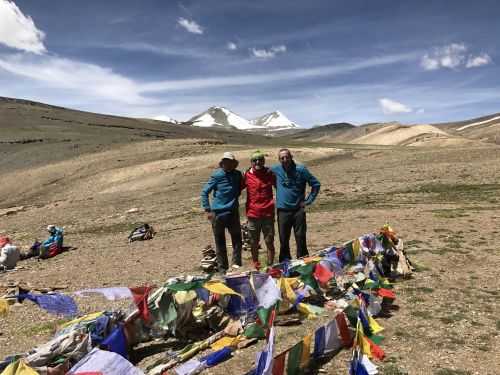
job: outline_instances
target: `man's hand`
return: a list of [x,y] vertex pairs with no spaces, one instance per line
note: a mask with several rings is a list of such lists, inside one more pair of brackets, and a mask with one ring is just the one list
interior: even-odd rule
[[305,209],[306,206],[304,201],[301,201],[299,204],[300,208],[301,208]]
[[214,213],[212,212],[207,212],[207,219],[210,221],[212,221],[214,217]]

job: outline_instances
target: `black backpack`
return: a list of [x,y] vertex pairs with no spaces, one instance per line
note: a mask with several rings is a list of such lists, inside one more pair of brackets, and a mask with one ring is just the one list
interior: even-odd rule
[[153,238],[156,233],[153,228],[153,227],[146,223],[136,228],[129,234],[128,238],[129,242],[131,242],[141,240],[148,240]]

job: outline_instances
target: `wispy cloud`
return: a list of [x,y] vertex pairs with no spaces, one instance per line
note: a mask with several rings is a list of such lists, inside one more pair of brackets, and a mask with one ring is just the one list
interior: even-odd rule
[[474,57],[470,56],[469,57],[466,64],[466,68],[480,67],[481,66],[490,64],[492,61],[491,57],[487,54],[485,53],[481,53],[483,54]]
[[437,70],[441,68],[456,69],[464,67],[467,68],[477,67],[491,63],[492,61],[489,55],[485,53],[475,56],[471,54],[467,55],[468,47],[463,43],[453,43],[446,46],[434,48],[432,52],[424,55],[421,59],[421,66],[426,70]]
[[14,2],[7,0],[0,0],[0,43],[12,48],[38,54],[46,52],[46,49],[43,43],[43,40],[45,36],[44,32],[38,29],[35,25],[31,17],[24,15]]
[[379,99],[379,104],[384,114],[394,114],[409,113],[413,111],[410,107],[404,104],[388,98],[383,98]]
[[177,23],[186,30],[191,33],[198,34],[203,34],[204,32],[203,28],[196,22],[193,20],[189,20],[185,18],[182,17],[178,18]]
[[182,80],[171,80],[148,83],[141,86],[141,92],[155,92],[185,90],[193,90],[220,87],[267,84],[276,82],[327,76],[333,76],[350,73],[356,71],[415,60],[417,56],[413,53],[408,53],[361,59],[347,62],[343,64],[288,70],[281,70],[268,73],[228,76],[216,76],[205,78],[198,78]]
[[287,47],[284,45],[279,45],[277,46],[273,46],[268,49],[263,49],[251,48],[250,51],[253,56],[257,58],[266,59],[274,58],[277,54],[285,53],[287,51]]
[[237,49],[239,47],[235,44],[237,43],[231,42],[229,42],[226,44],[226,48],[229,50],[233,51]]

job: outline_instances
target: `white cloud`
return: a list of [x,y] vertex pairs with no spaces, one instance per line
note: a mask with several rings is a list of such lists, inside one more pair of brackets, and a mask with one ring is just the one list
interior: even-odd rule
[[135,82],[108,69],[97,65],[85,63],[63,58],[48,56],[49,55],[36,56],[24,54],[18,54],[9,56],[0,56],[0,68],[12,74],[43,83],[50,89],[57,89],[70,90],[74,96],[83,95],[93,98],[103,99],[124,104],[146,104],[154,102],[139,94],[139,87]]
[[226,46],[228,50],[234,51],[235,50],[238,48],[236,44],[233,42],[228,42]]
[[409,113],[413,111],[411,108],[402,103],[386,98],[382,98],[378,100],[384,114],[390,114]]
[[430,53],[425,54],[421,59],[420,64],[426,70],[436,70],[441,68],[456,69],[464,67],[466,68],[477,67],[491,63],[491,57],[486,53],[476,56],[470,54],[467,56],[468,47],[463,43],[453,43],[449,45],[441,47],[437,47]]
[[180,26],[181,26],[189,32],[191,33],[198,34],[203,34],[204,32],[202,27],[197,23],[193,20],[189,20],[185,18],[181,17],[177,21]]
[[474,56],[469,56],[469,57],[466,64],[466,68],[480,67],[481,66],[490,64],[492,61],[491,57],[487,54],[485,53],[481,53],[483,54],[473,57]]
[[15,3],[7,0],[0,0],[0,43],[16,49],[39,54],[46,52],[46,49],[43,43],[45,35],[41,30],[37,29],[31,17],[24,15],[20,10]]
[[280,45],[276,46],[272,46],[271,48],[267,49],[258,49],[254,48],[250,49],[251,52],[254,57],[265,59],[274,58],[277,54],[284,53],[288,50],[287,49],[285,45]]

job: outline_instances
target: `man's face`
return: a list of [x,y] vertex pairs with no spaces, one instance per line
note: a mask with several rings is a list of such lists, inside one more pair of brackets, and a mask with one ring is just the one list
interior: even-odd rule
[[254,169],[258,170],[262,169],[265,165],[265,158],[263,157],[258,157],[260,158],[255,158],[251,160],[251,164]]
[[291,165],[292,161],[292,156],[289,151],[283,151],[279,153],[279,160],[282,165],[284,168],[288,168]]
[[222,167],[224,171],[231,171],[235,169],[236,165],[235,161],[230,159],[222,159],[221,164]]

